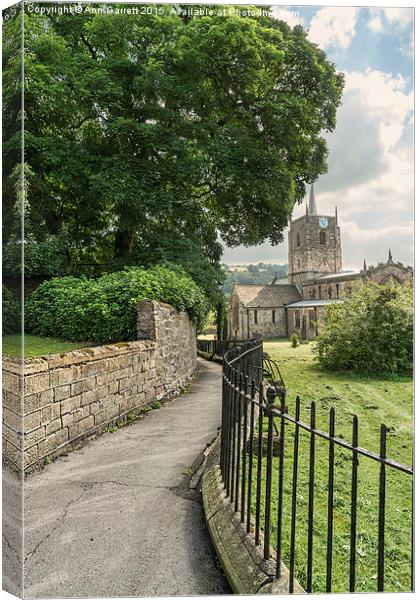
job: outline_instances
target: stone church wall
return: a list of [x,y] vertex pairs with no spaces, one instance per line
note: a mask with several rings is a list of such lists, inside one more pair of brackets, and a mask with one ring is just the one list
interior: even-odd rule
[[[81,444],[87,437],[101,432],[109,424],[131,413],[138,413],[149,403],[171,397],[180,391],[192,376],[196,365],[196,332],[186,313],[179,312],[172,307],[153,301],[145,300],[138,305],[138,328],[140,340],[82,349],[64,353],[25,360],[22,376],[22,363],[17,359],[3,358],[3,458],[16,469],[22,468],[22,457],[26,469],[42,463],[46,457],[55,457]],[[24,390],[23,403],[19,390]]]
[[413,281],[413,271],[411,267],[406,267],[401,263],[387,262],[389,263],[380,263],[376,266],[372,266],[366,271],[365,278],[379,284],[384,284],[389,280],[393,280],[399,283],[406,283],[412,285]]
[[327,283],[317,281],[316,279],[306,284],[303,284],[303,298],[308,300],[317,299],[325,300],[332,299],[341,299],[347,297],[351,294],[353,286],[360,280],[360,276],[356,275],[353,279],[349,279],[345,281],[339,281],[331,280]]
[[[264,338],[283,337],[287,336],[287,331],[286,308],[284,306],[276,308],[244,308],[241,312],[241,321],[243,325],[237,337],[251,338],[255,336],[263,336]],[[257,319],[255,323],[255,312],[257,315]],[[273,310],[275,314],[273,323]]]
[[[301,340],[311,340],[315,339],[324,322],[325,311],[325,307],[321,306],[317,306],[315,310],[314,308],[303,307],[295,309],[291,308],[287,309],[288,328],[289,336],[293,333],[297,333]],[[296,315],[299,314],[298,322],[296,320]]]

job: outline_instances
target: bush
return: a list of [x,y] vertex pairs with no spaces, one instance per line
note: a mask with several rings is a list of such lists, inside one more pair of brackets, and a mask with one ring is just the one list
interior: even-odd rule
[[13,293],[4,285],[2,285],[2,333],[5,335],[15,333],[19,331],[20,319],[20,308],[19,303]]
[[298,334],[296,333],[292,333],[290,337],[292,348],[297,348],[300,344],[300,339]]
[[148,270],[136,267],[105,275],[96,280],[70,277],[55,278],[40,285],[27,302],[25,317],[27,332],[37,335],[58,337],[62,339],[103,343],[134,340],[137,336],[136,323],[136,306],[141,299],[148,298],[168,303],[180,310],[187,311],[198,330],[204,325],[209,306],[205,294],[180,267],[166,267],[158,266]]
[[349,369],[361,372],[399,374],[411,374],[413,361],[413,297],[411,288],[394,284],[380,285],[370,283],[359,285],[351,298],[342,304],[333,304],[327,308],[325,325],[316,343],[315,351],[322,366],[329,369]]

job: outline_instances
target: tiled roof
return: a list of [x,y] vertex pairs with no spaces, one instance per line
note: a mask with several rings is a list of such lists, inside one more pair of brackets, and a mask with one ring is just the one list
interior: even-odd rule
[[292,284],[276,285],[235,285],[234,290],[238,295],[240,301],[245,307],[258,308],[272,308],[282,306],[301,299],[302,295],[296,285]]

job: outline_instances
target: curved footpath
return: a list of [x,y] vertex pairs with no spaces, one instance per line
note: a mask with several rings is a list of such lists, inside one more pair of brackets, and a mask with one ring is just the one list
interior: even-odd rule
[[39,473],[27,478],[25,488],[25,548],[26,560],[25,597],[148,596],[216,594],[229,593],[229,587],[219,566],[206,528],[199,494],[190,486],[190,477],[195,460],[214,437],[220,423],[221,405],[221,377],[220,366],[199,359],[197,380],[187,393],[151,412],[143,419],[112,434],[105,434],[79,450],[59,459]]

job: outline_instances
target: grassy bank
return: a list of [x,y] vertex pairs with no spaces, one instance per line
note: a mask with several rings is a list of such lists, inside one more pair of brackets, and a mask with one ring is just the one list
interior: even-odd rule
[[[25,335],[24,356],[25,358],[66,352],[89,346],[88,342],[69,342],[52,338],[27,335]],[[2,354],[8,356],[20,358],[22,354],[22,337],[19,335],[7,335],[2,337]]]
[[[295,398],[298,393],[302,400],[301,419],[308,423],[311,400],[317,401],[317,428],[328,431],[328,409],[334,405],[336,412],[336,436],[351,441],[352,418],[355,413],[359,418],[359,445],[379,453],[379,425],[384,422],[389,428],[387,451],[388,456],[400,462],[412,465],[413,396],[411,378],[387,378],[363,376],[350,373],[324,372],[316,365],[310,343],[293,350],[289,341],[279,340],[265,343],[264,348],[279,364],[288,389],[288,412],[294,414]],[[387,468],[385,555],[385,591],[406,591],[410,590],[411,514],[411,477]],[[379,466],[377,462],[361,457],[359,461],[357,524],[357,566],[356,591],[376,591],[377,530]],[[335,447],[335,460],[333,562],[333,591],[348,591],[350,525],[351,452]],[[315,497],[314,518],[314,591],[325,591],[328,472],[328,442],[319,438],[316,443]],[[300,430],[296,541],[296,575],[302,585],[306,586],[309,454],[309,434]],[[283,532],[283,554],[287,565],[289,559],[292,468],[294,427],[290,423],[286,426],[285,449]],[[277,511],[278,459],[274,458],[272,539],[272,546],[276,546]]]

